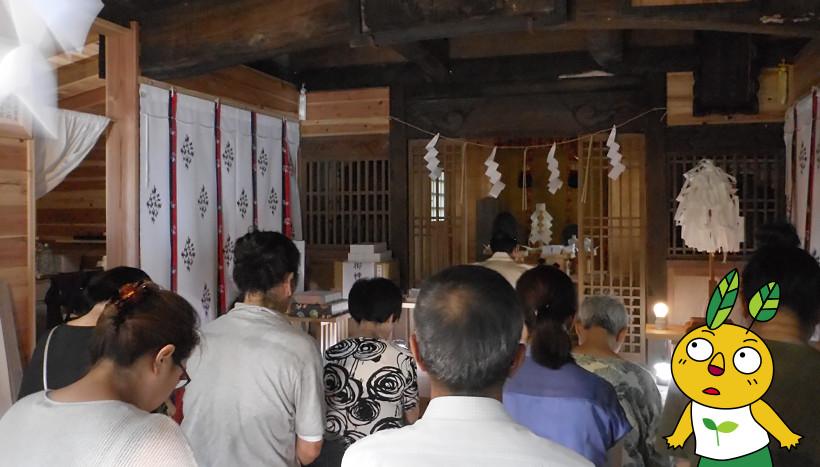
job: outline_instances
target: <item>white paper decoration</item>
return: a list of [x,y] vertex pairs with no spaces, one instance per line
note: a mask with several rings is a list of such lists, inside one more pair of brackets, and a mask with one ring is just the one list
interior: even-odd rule
[[562,187],[563,183],[560,177],[560,172],[558,162],[555,157],[556,149],[556,145],[554,142],[549,152],[547,158],[547,167],[550,173],[548,183],[548,191],[552,194],[554,194]]
[[552,235],[552,227],[553,217],[547,212],[545,203],[537,203],[536,208],[530,218],[531,220],[531,228],[530,232],[529,243],[533,245],[540,243],[543,245],[548,245],[551,243]]
[[736,179],[706,159],[700,161],[696,167],[684,174],[685,182],[677,198],[678,206],[675,216],[676,225],[681,226],[681,237],[686,245],[699,251],[712,253],[719,252],[735,252],[740,250],[740,244],[744,238],[744,222],[739,213],[739,200],[736,194]]
[[495,160],[497,149],[495,146],[490,155],[484,164],[487,168],[485,175],[489,178],[491,185],[489,196],[497,198],[506,186],[501,180],[502,175],[498,169],[499,165]]
[[626,167],[621,161],[623,155],[619,152],[620,146],[615,140],[617,132],[616,126],[613,126],[606,143],[609,149],[606,156],[610,161],[611,168],[608,174],[609,179],[616,180],[623,173]]
[[429,172],[429,176],[431,180],[436,180],[442,175],[442,170],[439,164],[438,153],[440,152],[435,148],[440,136],[441,135],[437,133],[426,146],[426,152],[424,159],[427,163],[427,168]]

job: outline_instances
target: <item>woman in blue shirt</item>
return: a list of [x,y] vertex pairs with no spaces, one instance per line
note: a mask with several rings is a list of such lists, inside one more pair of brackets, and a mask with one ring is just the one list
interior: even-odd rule
[[527,311],[526,324],[530,335],[527,357],[519,370],[504,386],[503,402],[511,416],[540,436],[553,440],[582,454],[597,466],[620,465],[621,447],[620,441],[632,429],[618,401],[617,394],[608,382],[576,365],[571,355],[572,343],[568,331],[577,310],[577,300],[574,286],[570,278],[560,270],[551,266],[539,266],[523,274],[517,284],[516,289]]

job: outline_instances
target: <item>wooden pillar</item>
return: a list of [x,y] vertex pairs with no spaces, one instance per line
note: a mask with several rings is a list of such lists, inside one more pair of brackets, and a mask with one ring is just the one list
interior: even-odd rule
[[106,115],[112,119],[106,142],[106,245],[107,267],[123,265],[139,266],[139,69],[138,26],[136,22],[131,22],[130,29],[120,32],[112,32],[105,35],[106,105]]
[[36,327],[34,310],[35,290],[35,220],[33,140],[10,135],[0,129],[0,216],[4,220],[0,225],[0,279],[6,282],[10,288],[19,347],[23,363],[28,362],[35,343]]
[[[407,134],[406,127],[391,120],[389,137],[390,185],[390,247],[395,258],[400,262],[400,283],[402,288],[408,287],[410,279],[409,270],[410,231],[409,222],[409,167]],[[390,115],[404,120],[405,114],[405,92],[403,87],[397,85],[390,87]]]
[[[645,127],[647,147],[646,168],[646,185],[647,243],[645,247],[647,251],[647,310],[646,323],[654,321],[654,317],[651,313],[652,305],[659,301],[667,302],[667,271],[666,261],[671,228],[668,202],[669,198],[669,186],[667,178],[666,155],[664,145],[665,122],[660,120],[661,113],[650,113],[645,120]],[[655,74],[648,77],[647,107],[660,107],[664,105],[666,93],[666,80],[663,74]]]

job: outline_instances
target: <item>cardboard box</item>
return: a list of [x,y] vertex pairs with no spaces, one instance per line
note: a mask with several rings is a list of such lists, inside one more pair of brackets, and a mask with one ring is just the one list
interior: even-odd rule
[[347,312],[348,310],[348,304],[346,300],[339,300],[325,305],[315,304],[310,304],[292,303],[288,315],[301,318],[328,318],[338,316]]
[[[380,277],[392,280],[398,284],[399,282],[399,266],[397,260],[391,260],[391,261],[372,263],[370,264],[374,264],[374,272],[373,277]],[[334,264],[334,290],[344,291],[344,266],[346,262],[336,261]]]

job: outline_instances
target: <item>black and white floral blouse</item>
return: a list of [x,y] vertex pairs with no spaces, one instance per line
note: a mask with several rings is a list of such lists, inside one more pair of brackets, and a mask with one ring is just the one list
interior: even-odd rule
[[348,446],[358,440],[378,431],[405,426],[404,413],[418,405],[417,369],[413,357],[405,350],[389,342],[374,338],[358,337],[346,339],[327,349],[325,353],[324,381],[327,410],[326,431],[330,434],[340,437]]

